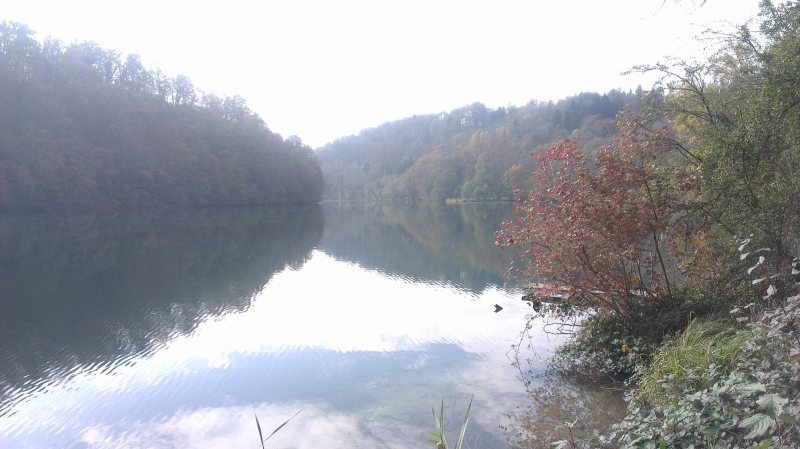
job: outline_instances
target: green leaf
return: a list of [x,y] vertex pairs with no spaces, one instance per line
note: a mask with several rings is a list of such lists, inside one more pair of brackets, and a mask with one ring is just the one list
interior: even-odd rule
[[446,439],[444,433],[444,400],[442,399],[441,403],[439,425],[441,426],[438,430],[441,436],[441,442],[443,446],[447,449],[449,447],[446,442]]
[[768,439],[766,440],[765,440],[760,444],[753,449],[767,449],[771,445],[771,441],[772,440]]
[[783,398],[776,394],[768,394],[761,397],[757,402],[760,406],[764,408],[766,412],[771,418],[776,419],[781,414],[783,410],[783,406],[788,403],[788,399]]
[[471,406],[474,398],[474,394],[470,401],[466,413],[466,414],[458,440],[455,449],[461,449],[466,430],[468,423],[470,415]]
[[635,444],[644,439],[645,439],[645,435],[633,434],[631,434],[630,438],[630,442],[631,444]]
[[745,439],[751,439],[759,437],[766,433],[773,421],[770,417],[762,413],[758,413],[743,420],[739,423],[740,427],[750,431],[745,437]]
[[428,432],[432,435],[436,436],[439,440],[434,443],[438,445],[441,443],[444,448],[448,448],[444,434],[443,418],[444,416],[444,402],[442,398],[440,413],[440,415],[438,418],[431,402],[431,409],[434,420],[435,426],[436,428],[434,432]]
[[778,416],[779,420],[787,424],[796,426],[800,425],[795,417],[791,415],[787,414],[782,414]]
[[746,396],[749,396],[755,393],[761,393],[766,392],[766,388],[764,384],[760,383],[752,383],[736,388],[739,392]]

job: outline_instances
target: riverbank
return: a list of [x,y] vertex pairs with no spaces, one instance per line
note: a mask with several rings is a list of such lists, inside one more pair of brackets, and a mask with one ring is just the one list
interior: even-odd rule
[[[657,448],[680,447],[714,448],[751,447],[800,448],[800,327],[800,295],[795,277],[800,271],[800,261],[795,260],[788,281],[780,289],[772,285],[767,290],[767,297],[740,296],[725,317],[717,310],[690,309],[683,303],[683,314],[670,310],[672,316],[685,316],[688,324],[683,330],[670,334],[658,341],[655,337],[670,321],[664,310],[651,310],[653,315],[637,324],[648,327],[647,332],[632,332],[610,313],[602,312],[587,318],[572,340],[559,348],[550,362],[553,369],[563,375],[580,376],[593,381],[611,379],[625,384],[629,403],[627,416],[607,435],[592,435],[569,431],[566,439],[554,443],[555,447],[588,448]],[[568,428],[579,423],[565,423],[562,427]]]

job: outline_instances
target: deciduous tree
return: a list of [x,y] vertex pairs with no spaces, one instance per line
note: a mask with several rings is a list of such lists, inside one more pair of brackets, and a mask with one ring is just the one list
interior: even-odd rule
[[518,260],[508,274],[528,280],[536,280],[544,284],[543,294],[554,294],[568,288],[570,301],[576,305],[606,308],[624,316],[642,302],[667,300],[673,297],[675,270],[670,268],[670,253],[665,246],[670,236],[677,235],[687,223],[677,215],[680,203],[673,180],[662,168],[673,148],[666,123],[658,125],[626,116],[620,120],[618,138],[611,144],[600,149],[593,164],[580,152],[576,140],[566,140],[536,156],[539,166],[532,191],[515,210],[515,219],[504,224],[504,229],[497,234],[497,246],[515,248]]

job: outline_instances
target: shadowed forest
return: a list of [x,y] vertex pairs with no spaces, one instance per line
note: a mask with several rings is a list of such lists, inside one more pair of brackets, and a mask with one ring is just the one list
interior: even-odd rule
[[263,120],[249,109],[241,96],[223,97],[198,91],[187,76],[168,77],[158,69],[146,69],[136,53],[125,56],[91,42],[67,44],[49,37],[40,43],[25,25],[3,22],[0,26],[0,207],[4,210],[138,208],[179,206],[242,205],[316,202],[321,198],[322,174],[311,148],[294,136],[285,139],[269,130]]

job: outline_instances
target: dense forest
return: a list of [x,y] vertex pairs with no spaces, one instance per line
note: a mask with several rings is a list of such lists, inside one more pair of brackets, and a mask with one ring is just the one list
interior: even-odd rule
[[160,69],[145,69],[138,54],[123,55],[90,42],[67,44],[51,37],[39,42],[24,24],[1,22],[0,33],[0,208],[7,210],[30,209],[90,209],[124,207],[156,207],[186,205],[223,205],[316,202],[322,197],[322,172],[312,150],[295,136],[285,139],[269,130],[263,120],[251,111],[240,96],[222,97],[197,90],[186,76],[167,77]]
[[512,199],[514,190],[527,187],[537,162],[529,155],[548,146],[561,138],[580,136],[580,148],[587,153],[612,141],[618,112],[628,106],[633,110],[641,108],[642,92],[640,87],[635,93],[613,90],[605,94],[583,93],[554,103],[532,101],[525,106],[491,109],[478,102],[446,113],[415,116],[361,131],[357,136],[343,137],[317,150],[325,177],[325,198],[343,200],[366,199],[407,199],[441,201],[451,198],[482,200]]

